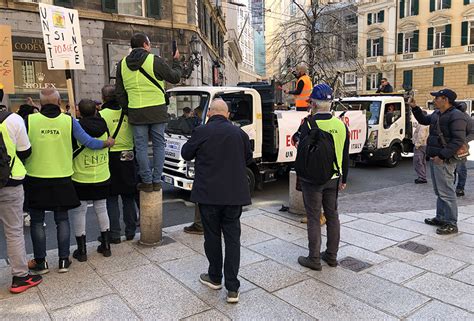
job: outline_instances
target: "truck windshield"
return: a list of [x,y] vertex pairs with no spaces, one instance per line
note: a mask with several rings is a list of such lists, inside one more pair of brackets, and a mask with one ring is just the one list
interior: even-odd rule
[[181,118],[179,117],[188,118],[194,117],[200,123],[202,123],[202,116],[207,108],[209,101],[210,94],[206,92],[195,92],[197,91],[189,92],[182,91],[184,92],[170,91],[170,102],[168,110],[169,115],[171,120]]
[[344,106],[344,110],[366,110],[366,114],[369,125],[375,125],[379,123],[380,114],[381,108],[381,102],[379,101],[339,101],[337,110],[342,110],[341,107]]

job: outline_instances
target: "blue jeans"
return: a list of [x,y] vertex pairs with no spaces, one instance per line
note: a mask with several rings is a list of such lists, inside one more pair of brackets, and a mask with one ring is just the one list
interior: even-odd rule
[[457,189],[461,189],[464,190],[467,178],[467,172],[466,161],[462,161],[458,162],[456,167],[457,181]]
[[[46,258],[46,237],[44,224],[45,216],[45,210],[30,209],[31,224],[30,229],[32,242],[33,244],[34,258],[41,259]],[[54,216],[57,232],[58,252],[59,258],[65,258],[69,257],[70,251],[69,252],[70,244],[70,228],[68,216],[68,211],[62,211],[56,212],[55,210]]]
[[[137,125],[133,125],[134,140],[136,153],[136,157],[139,168],[138,173],[143,183],[160,183],[162,174],[165,157],[164,153],[165,145],[164,131],[167,123],[159,123],[161,124]],[[153,147],[153,169],[151,168],[150,161],[148,157],[148,144],[149,136],[150,134]]]
[[440,221],[454,225],[457,225],[457,218],[458,214],[457,199],[453,182],[454,180],[454,174],[456,167],[456,162],[453,163],[437,165],[430,161],[431,175],[434,191],[437,197],[436,218]]
[[[135,194],[121,194],[123,209],[123,220],[125,224],[125,236],[134,236],[136,232],[137,224],[137,214],[135,202]],[[118,195],[113,196],[109,196],[107,199],[107,209],[109,217],[110,223],[110,235],[112,239],[120,238],[121,234],[120,213]]]

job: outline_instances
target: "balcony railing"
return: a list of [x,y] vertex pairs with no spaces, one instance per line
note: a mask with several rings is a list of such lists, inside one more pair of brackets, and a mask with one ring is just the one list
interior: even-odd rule
[[442,49],[434,49],[432,52],[432,56],[442,56],[446,55],[447,50],[444,48]]
[[474,45],[469,45],[467,48],[467,52],[470,53],[474,53]]

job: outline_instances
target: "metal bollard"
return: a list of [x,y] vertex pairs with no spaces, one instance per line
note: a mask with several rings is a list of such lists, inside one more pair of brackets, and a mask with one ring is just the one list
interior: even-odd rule
[[162,214],[163,210],[162,197],[162,189],[161,191],[146,193],[148,192],[140,192],[140,226],[141,234],[139,243],[143,245],[150,246],[159,245],[162,240],[162,229],[163,219]]
[[289,188],[289,212],[294,214],[301,215],[306,215],[306,211],[304,205],[303,199],[302,192],[296,190],[296,178],[297,176],[295,171],[290,171]]

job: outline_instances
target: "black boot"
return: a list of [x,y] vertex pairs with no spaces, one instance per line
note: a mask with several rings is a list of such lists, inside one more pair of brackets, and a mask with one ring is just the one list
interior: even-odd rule
[[87,261],[87,256],[86,241],[86,237],[87,236],[83,235],[79,237],[76,237],[77,247],[77,248],[73,253],[73,257],[79,261],[79,262],[83,262]]
[[101,243],[98,247],[97,250],[98,252],[103,254],[104,257],[110,257],[111,255],[110,243],[110,239],[109,230],[108,230],[104,232],[101,232],[101,239],[102,237]]

